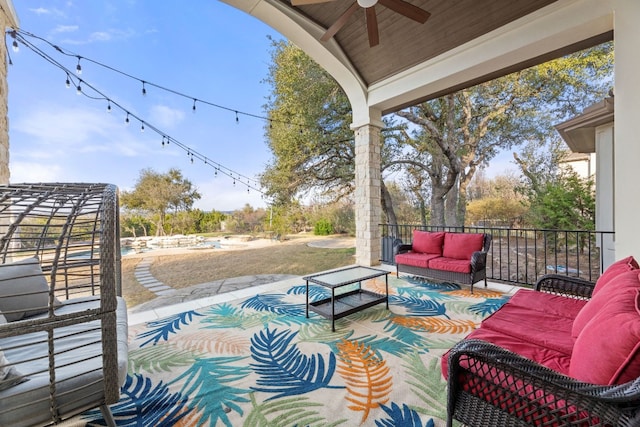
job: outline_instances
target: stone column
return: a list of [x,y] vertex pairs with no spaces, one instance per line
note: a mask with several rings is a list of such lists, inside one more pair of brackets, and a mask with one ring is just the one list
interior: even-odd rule
[[[10,40],[6,43],[0,43],[0,184],[8,184],[10,179],[9,164],[8,101],[8,84],[7,77],[8,73],[6,44],[12,45]],[[11,0],[0,0],[0,25],[3,30],[10,28],[18,28],[18,20]]]
[[355,161],[355,208],[356,230],[356,264],[364,266],[379,265],[381,253],[380,223],[381,217],[381,152],[380,127],[370,124],[366,124],[355,129],[355,146],[356,150]]

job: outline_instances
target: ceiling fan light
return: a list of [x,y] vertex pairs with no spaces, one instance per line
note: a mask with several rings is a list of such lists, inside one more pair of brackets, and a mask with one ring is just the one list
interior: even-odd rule
[[376,4],[378,0],[357,0],[357,3],[363,8],[368,8],[372,7]]

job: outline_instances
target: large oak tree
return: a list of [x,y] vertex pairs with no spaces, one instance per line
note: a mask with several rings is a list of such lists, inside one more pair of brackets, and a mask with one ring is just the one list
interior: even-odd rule
[[[553,133],[553,124],[561,122],[604,96],[611,85],[613,61],[612,45],[606,44],[426,102],[384,118],[387,126],[382,133],[382,174],[406,185],[418,205],[422,205],[425,219],[428,198],[431,224],[455,226],[464,224],[468,186],[479,168],[486,166],[498,153],[531,141],[544,145]],[[273,43],[272,62],[267,80],[272,89],[266,108],[271,120],[266,132],[273,159],[262,176],[262,182],[276,203],[284,204],[313,189],[336,199],[349,194],[353,191],[355,156],[350,107],[347,97],[335,81],[302,51],[290,43],[282,41]],[[381,200],[388,222],[396,223],[392,198],[383,182]]]
[[190,181],[184,177],[178,169],[172,168],[166,173],[158,173],[151,169],[145,169],[141,170],[139,177],[132,191],[122,191],[121,196],[121,203],[124,208],[140,213],[144,213],[155,225],[156,235],[165,235],[165,220],[168,212],[176,213],[182,211],[187,211],[191,209],[195,201],[202,198]]

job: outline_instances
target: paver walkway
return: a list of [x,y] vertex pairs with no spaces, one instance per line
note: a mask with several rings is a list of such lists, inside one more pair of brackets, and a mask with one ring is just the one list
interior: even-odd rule
[[153,262],[154,258],[143,258],[137,265],[134,271],[135,278],[146,288],[158,296],[166,296],[174,293],[176,290],[153,277],[150,271],[150,267]]

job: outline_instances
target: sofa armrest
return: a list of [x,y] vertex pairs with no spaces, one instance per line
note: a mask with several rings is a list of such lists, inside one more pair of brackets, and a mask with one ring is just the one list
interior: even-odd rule
[[471,339],[461,341],[449,352],[448,369],[448,426],[454,418],[468,425],[530,425],[536,420],[556,421],[557,425],[636,425],[640,416],[640,378],[626,384],[614,386],[603,386],[579,382],[498,346],[484,341]]
[[472,272],[482,271],[482,270],[486,269],[486,265],[487,251],[477,251],[472,254],[471,261],[471,268]]
[[582,279],[558,274],[548,274],[539,278],[535,286],[535,290],[538,291],[562,295],[576,298],[586,299],[590,299],[596,283]]
[[409,244],[403,244],[401,243],[403,242],[398,239],[399,243],[394,242],[394,257],[398,254],[405,253],[411,250],[413,245]]

